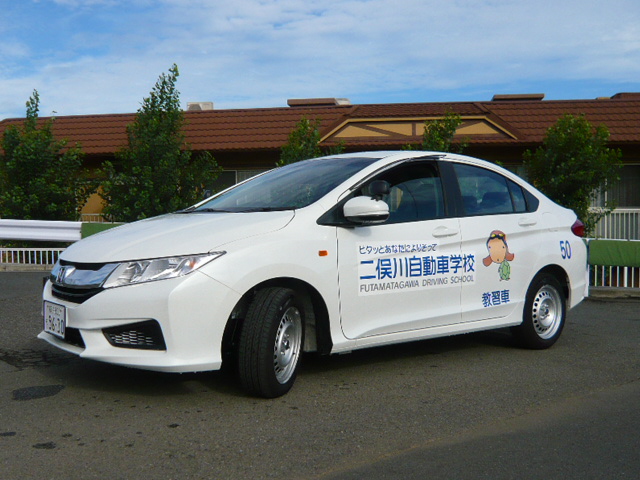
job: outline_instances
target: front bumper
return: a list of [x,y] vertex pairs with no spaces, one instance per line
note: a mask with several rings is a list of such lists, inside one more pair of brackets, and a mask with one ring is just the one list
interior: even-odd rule
[[[222,361],[221,346],[225,326],[230,314],[240,297],[235,291],[197,271],[183,277],[104,290],[79,305],[53,296],[50,281],[44,287],[43,300],[65,306],[67,334],[64,340],[43,331],[37,337],[61,349],[89,359],[126,366],[165,372],[193,372],[219,369]],[[145,347],[145,326],[152,326],[151,343]]]

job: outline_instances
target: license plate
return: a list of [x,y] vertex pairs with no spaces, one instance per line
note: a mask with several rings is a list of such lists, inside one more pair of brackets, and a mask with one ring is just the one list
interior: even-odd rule
[[64,306],[46,301],[44,303],[44,331],[60,338],[64,339],[66,327],[66,309]]

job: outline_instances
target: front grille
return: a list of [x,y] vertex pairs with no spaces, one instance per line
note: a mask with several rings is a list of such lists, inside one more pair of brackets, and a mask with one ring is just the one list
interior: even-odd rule
[[117,263],[96,264],[88,263],[74,263],[60,259],[56,264],[51,272],[49,279],[52,285],[52,293],[54,297],[78,304],[82,303],[97,294],[103,291],[102,285],[118,265]]
[[103,332],[110,344],[116,347],[123,348],[155,350],[166,350],[166,346],[160,325],[154,320],[104,329]]
[[100,287],[96,288],[83,288],[64,286],[52,283],[52,295],[57,298],[74,303],[80,304],[104,290]]

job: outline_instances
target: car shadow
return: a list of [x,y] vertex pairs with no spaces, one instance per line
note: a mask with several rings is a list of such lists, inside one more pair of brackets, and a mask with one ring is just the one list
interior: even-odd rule
[[48,366],[40,365],[39,370],[49,378],[52,383],[60,383],[70,388],[99,392],[120,393],[134,395],[166,397],[213,391],[220,394],[229,395],[242,395],[231,376],[225,371],[186,373],[169,373],[144,370],[109,364],[80,358],[68,353],[67,359]]
[[353,351],[348,354],[327,355],[307,354],[304,359],[303,375],[307,373],[318,373],[338,369],[346,369],[382,363],[392,362],[410,359],[423,360],[435,359],[440,355],[452,353],[459,351],[466,351],[478,348],[493,347],[501,349],[510,349],[518,348],[508,329],[500,329],[424,340],[414,341]]
[[[240,388],[233,368],[224,368],[220,371],[189,373],[168,373],[143,370],[108,364],[79,358],[71,354],[56,351],[54,356],[44,347],[41,363],[29,366],[37,368],[50,379],[52,384],[61,384],[65,387],[87,391],[158,397],[190,395],[197,393],[212,393],[227,397],[248,397]],[[329,374],[333,371],[345,371],[367,367],[382,363],[389,364],[391,369],[395,362],[410,360],[429,362],[438,359],[442,355],[469,351],[480,348],[513,349],[515,345],[507,329],[502,329],[391,345],[357,350],[349,354],[331,355],[321,355],[310,353],[304,355],[299,376],[311,378],[319,374]]]

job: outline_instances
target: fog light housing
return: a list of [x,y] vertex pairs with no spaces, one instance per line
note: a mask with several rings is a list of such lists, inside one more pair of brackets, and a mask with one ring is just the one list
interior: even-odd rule
[[147,321],[104,329],[103,332],[110,344],[115,347],[122,348],[154,350],[166,350],[166,346],[160,325],[157,321],[153,320]]

